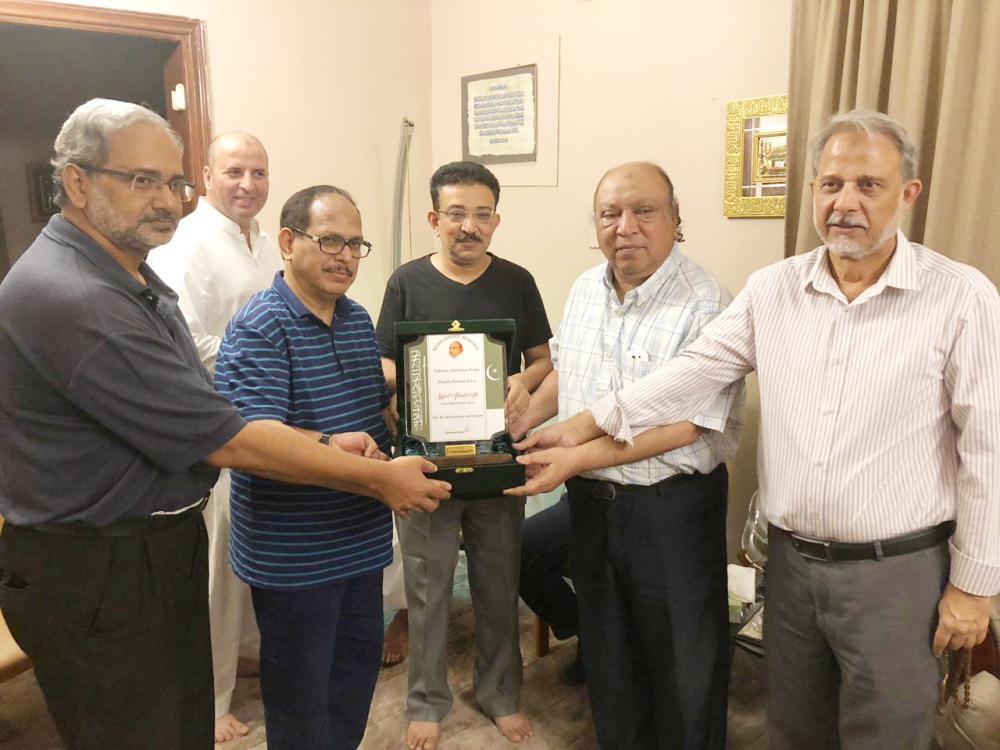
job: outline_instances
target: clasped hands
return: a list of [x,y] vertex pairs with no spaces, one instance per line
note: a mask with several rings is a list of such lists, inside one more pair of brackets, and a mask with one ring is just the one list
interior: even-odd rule
[[535,432],[513,445],[523,453],[515,459],[526,467],[528,480],[524,485],[504,490],[504,495],[519,496],[537,495],[553,490],[568,478],[588,469],[584,464],[584,446],[591,438],[586,429],[585,419],[578,416]]

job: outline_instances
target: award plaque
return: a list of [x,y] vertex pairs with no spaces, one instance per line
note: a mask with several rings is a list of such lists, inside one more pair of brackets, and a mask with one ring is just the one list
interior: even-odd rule
[[525,484],[525,468],[515,461],[516,452],[506,426],[504,409],[507,387],[507,352],[513,344],[516,323],[510,319],[488,320],[401,322],[395,324],[395,358],[397,369],[397,405],[400,418],[400,428],[396,455],[417,455],[425,457],[439,467],[433,476],[451,483],[455,497],[468,500],[499,496],[504,489]]

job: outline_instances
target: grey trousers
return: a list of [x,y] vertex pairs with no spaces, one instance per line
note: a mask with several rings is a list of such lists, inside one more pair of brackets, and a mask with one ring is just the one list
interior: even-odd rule
[[518,596],[520,530],[523,514],[523,501],[518,498],[502,497],[468,502],[454,498],[443,502],[433,513],[413,512],[397,521],[403,560],[407,604],[409,611],[409,691],[407,705],[411,721],[442,721],[454,704],[447,680],[447,649],[449,612],[461,529],[468,565],[470,591],[474,611],[476,654],[474,673],[474,695],[480,707],[489,717],[501,717],[517,712],[522,675],[522,663],[519,649]]
[[930,648],[937,618],[937,605],[948,578],[949,556],[947,541],[929,549],[876,561],[824,562],[804,558],[793,547],[787,533],[771,525],[769,532],[769,557],[766,576],[764,632],[766,650],[769,730],[772,747],[784,750],[904,750],[931,748],[939,669]]

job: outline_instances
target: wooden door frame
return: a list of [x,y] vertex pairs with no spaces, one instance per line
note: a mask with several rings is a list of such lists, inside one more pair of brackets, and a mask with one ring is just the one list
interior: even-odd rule
[[190,125],[190,143],[186,144],[185,162],[190,172],[189,176],[200,185],[202,166],[207,163],[207,152],[211,137],[207,79],[205,31],[202,20],[158,14],[103,9],[84,6],[25,0],[0,0],[0,23],[25,25],[116,34],[173,41],[179,45],[183,62],[186,107]]

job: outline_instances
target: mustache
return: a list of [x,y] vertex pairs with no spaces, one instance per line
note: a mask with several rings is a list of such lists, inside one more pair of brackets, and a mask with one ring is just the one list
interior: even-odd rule
[[333,266],[323,269],[330,272],[336,272],[345,274],[351,277],[355,276],[353,272],[348,266],[338,264]]
[[826,222],[826,226],[836,226],[844,228],[850,228],[854,227],[868,229],[869,225],[863,218],[850,214],[838,212],[833,212]]
[[481,242],[480,236],[474,233],[468,234],[463,232],[459,232],[455,239],[459,242],[466,242],[468,241]]
[[164,209],[155,209],[155,210],[147,214],[143,217],[143,222],[168,222],[176,226],[179,220],[177,216],[173,213]]

